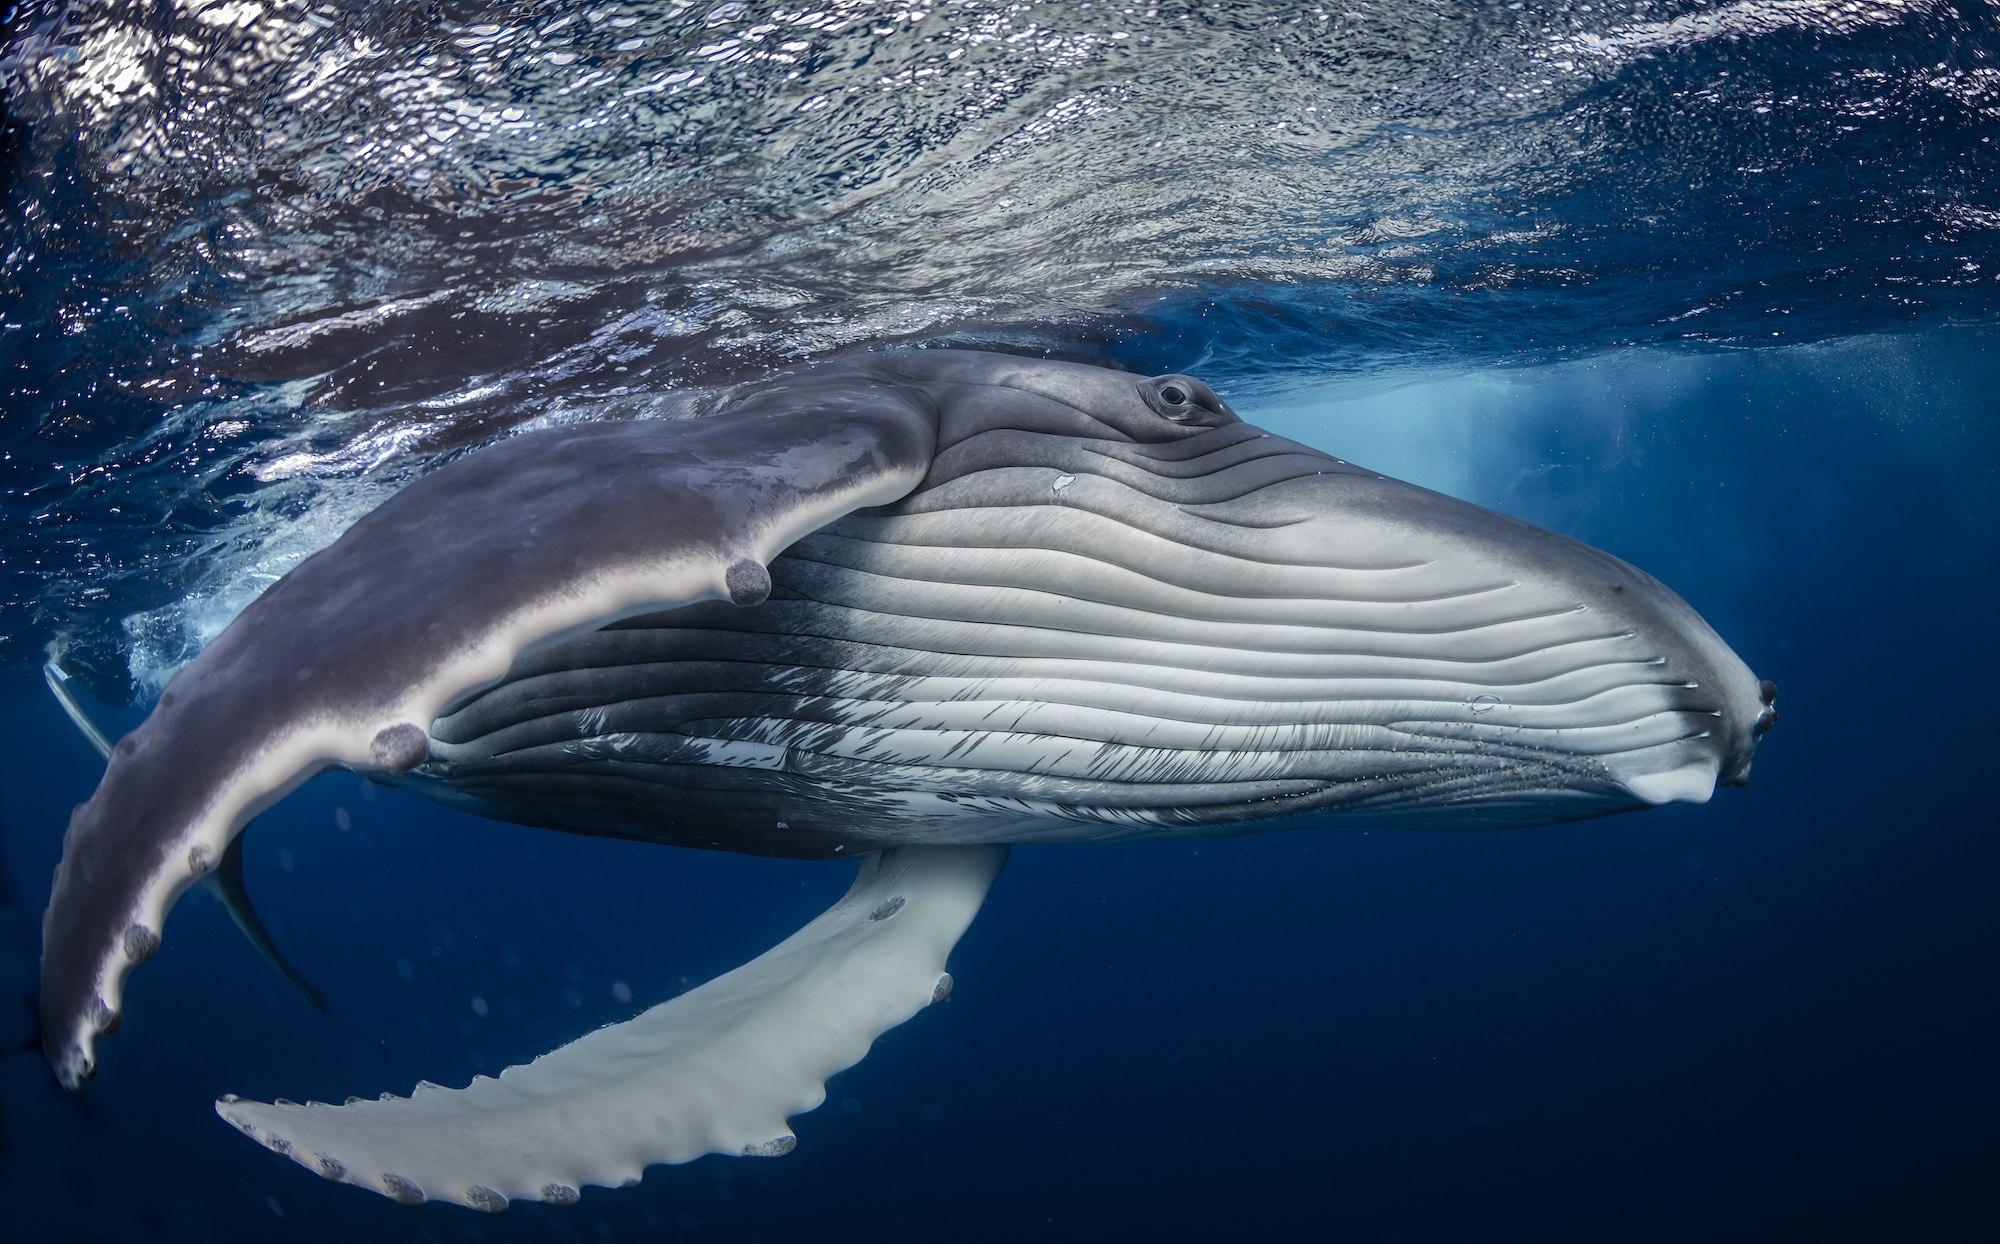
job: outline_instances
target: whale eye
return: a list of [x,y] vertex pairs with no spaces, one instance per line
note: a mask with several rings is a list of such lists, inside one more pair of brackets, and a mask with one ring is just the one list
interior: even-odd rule
[[1173,422],[1201,427],[1214,427],[1235,421],[1235,417],[1207,385],[1190,377],[1176,373],[1141,381],[1138,387],[1142,398],[1153,413]]

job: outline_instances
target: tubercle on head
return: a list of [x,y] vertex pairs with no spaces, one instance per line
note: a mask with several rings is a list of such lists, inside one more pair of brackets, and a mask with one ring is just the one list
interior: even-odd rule
[[1777,724],[1779,713],[1775,706],[1777,687],[1773,681],[1766,679],[1758,683],[1758,694],[1761,705],[1751,726],[1746,749],[1734,757],[1721,780],[1721,784],[1741,788],[1749,785],[1754,755],[1763,736]]

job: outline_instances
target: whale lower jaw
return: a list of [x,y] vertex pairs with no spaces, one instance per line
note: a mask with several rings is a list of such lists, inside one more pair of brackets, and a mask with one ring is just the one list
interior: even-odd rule
[[[754,610],[701,604],[625,621],[518,662],[507,681],[433,724],[431,762],[402,780],[439,802],[544,827],[762,854],[815,857],[908,842],[1090,841],[1250,833],[1315,817],[1330,823],[1452,830],[1510,829],[1707,797],[1728,750],[1721,740],[1755,683],[1692,611],[1646,575],[1571,540],[1399,484],[1238,425],[1182,442],[1157,462],[1124,445],[1113,470],[1083,441],[1008,445],[997,466],[934,482],[892,510],[852,514],[801,540],[771,563],[772,597]],[[1386,503],[1417,511],[1423,522],[1381,517]]]

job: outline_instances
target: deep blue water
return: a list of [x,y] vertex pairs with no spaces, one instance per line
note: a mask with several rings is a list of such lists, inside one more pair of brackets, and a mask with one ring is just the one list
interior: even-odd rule
[[[1999,598],[2000,14],[1988,4],[1863,5],[1201,6],[831,6],[852,21],[781,63],[710,49],[784,10],[605,5],[294,10],[27,7],[8,17],[5,217],[0,226],[0,656],[0,1240],[697,1239],[1991,1240],[2000,1229],[2000,907],[1984,701]],[[247,881],[278,941],[331,1005],[308,1011],[198,891],[182,901],[86,1094],[59,1094],[31,1040],[40,914],[70,806],[90,795],[100,764],[42,687],[41,662],[58,659],[112,732],[136,724],[162,678],[263,585],[438,457],[528,421],[643,413],[656,393],[878,340],[990,343],[1204,375],[1253,423],[1604,546],[1674,585],[1782,695],[1751,784],[1707,804],[1499,835],[1296,832],[1204,843],[1020,848],[951,962],[958,989],[836,1078],[782,1160],[707,1158],[561,1209],[522,1203],[498,1219],[331,1186],[217,1121],[216,1094],[332,1100],[498,1070],[725,971],[793,931],[844,890],[852,869],[573,838],[456,815],[346,775],[317,778],[248,830]],[[1040,24],[1033,38],[973,39],[1001,19]],[[627,95],[699,62],[707,76]]]

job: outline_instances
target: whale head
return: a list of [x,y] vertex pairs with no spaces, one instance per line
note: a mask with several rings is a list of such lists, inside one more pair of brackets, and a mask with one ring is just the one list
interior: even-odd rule
[[780,855],[816,855],[919,840],[1048,841],[1253,832],[1303,823],[1426,829],[1505,829],[1709,798],[1719,783],[1743,783],[1774,697],[1685,600],[1620,558],[1549,530],[1369,470],[1248,424],[1200,380],[966,351],[921,349],[810,368],[779,383],[795,396],[838,376],[920,394],[938,414],[937,451],[921,484],[898,502],[849,514],[804,537],[771,563],[772,596],[753,610],[703,603],[633,619],[522,660],[504,681],[432,725],[432,762],[400,780],[429,796],[473,811],[548,827]]

